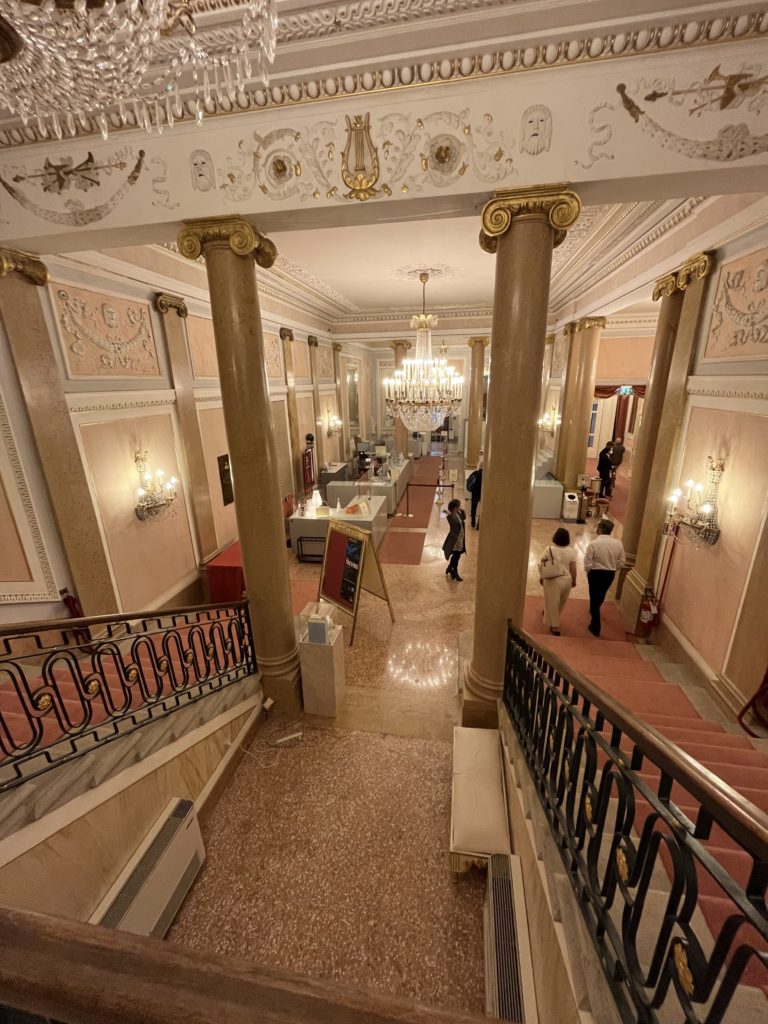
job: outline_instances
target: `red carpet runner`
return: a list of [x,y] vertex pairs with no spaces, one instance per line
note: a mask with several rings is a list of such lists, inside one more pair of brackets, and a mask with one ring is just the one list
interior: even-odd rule
[[[552,636],[542,623],[543,599],[536,594],[526,598],[524,626],[527,632],[614,698],[622,703],[763,811],[768,813],[768,755],[755,749],[746,736],[729,733],[719,723],[703,719],[682,688],[665,680],[652,662],[641,657],[635,645],[625,640],[625,628],[616,604],[606,603],[602,610],[603,631],[600,640],[591,637],[586,628],[589,617],[587,600],[570,598],[567,603],[561,621],[561,637]],[[704,844],[740,885],[746,886],[752,864],[751,857],[715,825],[711,837]],[[709,928],[715,936],[720,932],[733,906],[707,872],[699,871],[700,907]],[[695,820],[699,806],[675,783],[671,798],[690,819]],[[768,977],[765,970],[755,963],[744,974],[744,983],[768,990]],[[659,772],[646,761],[639,773],[654,789]],[[650,812],[650,806],[640,799],[637,804],[637,820],[639,827]],[[760,938],[744,927],[740,937],[760,948]]]
[[[397,509],[398,515],[389,520],[386,534],[379,550],[379,558],[382,563],[415,565],[420,564],[428,526],[434,506],[435,491],[442,462],[441,457],[429,456],[415,461],[407,499],[404,495]],[[412,518],[404,517],[407,509]]]

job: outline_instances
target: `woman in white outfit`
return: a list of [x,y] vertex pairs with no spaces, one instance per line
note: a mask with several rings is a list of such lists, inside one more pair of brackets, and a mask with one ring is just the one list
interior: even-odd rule
[[571,589],[576,586],[577,559],[575,550],[570,544],[570,536],[568,530],[561,527],[556,530],[539,564],[540,579],[544,592],[544,624],[549,627],[551,634],[560,636],[560,616]]

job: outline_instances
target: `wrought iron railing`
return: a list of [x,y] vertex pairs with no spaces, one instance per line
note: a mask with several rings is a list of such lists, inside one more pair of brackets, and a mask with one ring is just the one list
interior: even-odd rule
[[503,700],[555,842],[623,1021],[653,1024],[662,1020],[709,1024],[724,1020],[740,985],[768,988],[768,913],[765,900],[768,881],[768,817],[721,780],[523,632],[509,628]]
[[256,671],[247,602],[226,605],[210,605],[143,613],[34,623],[0,630],[0,793],[84,753],[200,699]]

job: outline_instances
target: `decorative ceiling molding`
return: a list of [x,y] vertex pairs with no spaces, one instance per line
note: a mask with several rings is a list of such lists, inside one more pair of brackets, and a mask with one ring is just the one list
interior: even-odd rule
[[[592,36],[567,37],[531,45],[491,50],[456,58],[413,59],[402,67],[398,62],[354,73],[350,72],[325,75],[321,73],[283,82],[274,74],[270,87],[240,90],[218,102],[212,95],[205,105],[208,117],[339,99],[424,86],[493,78],[528,71],[561,68],[616,59],[671,52],[716,44],[740,42],[768,35],[768,11],[759,10],[737,16],[693,19],[672,24],[599,33]],[[360,0],[356,3],[341,4],[319,10],[332,12],[337,31],[342,24],[357,25],[357,17],[371,19],[371,27],[391,23],[390,16],[406,21],[419,17],[425,5],[445,5],[447,14],[479,6],[474,0]],[[41,142],[46,138],[31,121],[25,128],[19,122],[0,129],[0,149]],[[288,32],[300,32],[303,40],[326,35],[328,15],[309,10],[287,17],[308,20],[316,25],[291,24]],[[116,110],[108,115],[111,134],[137,128],[134,110],[126,108],[124,122]],[[75,121],[75,136],[83,137],[99,135],[101,128],[94,117],[83,115]],[[193,122],[196,115],[196,98],[188,96],[177,105],[174,114],[178,122]],[[224,0],[196,0],[203,4],[221,4],[211,10],[226,10]]]
[[114,395],[110,393],[89,394],[85,393],[67,396],[68,409],[71,414],[131,409],[167,407],[174,406],[176,399],[174,390],[163,389],[156,394],[141,393],[131,395],[121,391],[115,391]]
[[[334,322],[335,325],[365,323],[398,323],[408,324],[412,315],[411,309],[394,312],[375,311],[338,317]],[[441,321],[450,320],[485,318],[492,317],[492,306],[478,306],[458,308],[435,307]]]
[[658,311],[647,314],[610,314],[607,328],[602,332],[602,337],[611,339],[624,337],[631,338],[641,336],[654,336],[658,317]]
[[278,255],[273,266],[282,271],[301,284],[311,289],[342,307],[346,309],[354,309],[355,307],[353,303],[330,286],[301,266],[284,256]]
[[686,390],[688,395],[695,396],[734,399],[768,401],[768,377],[745,376],[741,377],[709,378],[700,376],[688,378]]

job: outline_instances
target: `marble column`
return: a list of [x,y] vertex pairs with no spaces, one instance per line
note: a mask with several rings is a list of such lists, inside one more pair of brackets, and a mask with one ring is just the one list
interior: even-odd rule
[[[629,553],[634,556],[619,594],[622,613],[630,631],[635,633],[638,622],[640,606],[646,587],[654,587],[658,569],[663,525],[666,519],[669,495],[677,484],[672,475],[682,433],[682,427],[687,397],[687,381],[693,367],[708,276],[714,267],[714,261],[709,254],[701,252],[657,284],[657,290],[667,298],[675,294],[680,296],[680,306],[666,376],[659,381],[659,391],[663,392],[660,404],[653,407],[657,425],[650,454],[644,450],[643,468],[647,482],[642,492],[642,516],[639,524],[628,515],[626,522],[632,526],[633,534],[623,542]],[[645,404],[639,442],[645,445],[646,409]],[[630,508],[635,494],[635,460],[630,492]],[[631,551],[628,546],[635,535],[637,539]]]
[[578,476],[585,472],[590,421],[594,399],[594,393],[601,331],[607,325],[604,317],[588,317],[578,320],[576,328],[581,335],[580,342],[579,363],[573,400],[573,408],[568,436],[563,482],[567,491],[576,488]]
[[491,340],[486,336],[477,336],[469,338],[468,343],[471,350],[469,393],[469,405],[467,439],[467,450],[465,454],[465,468],[472,469],[477,467],[479,460],[479,455],[482,444],[482,430],[485,352]]
[[574,398],[578,388],[578,373],[580,358],[580,348],[581,334],[576,331],[576,321],[571,321],[563,327],[563,336],[568,339],[568,350],[566,364],[565,378],[562,390],[563,394],[561,406],[561,422],[556,442],[555,470],[554,475],[558,481],[564,481],[568,442],[572,432],[574,405]]
[[201,556],[204,561],[217,551],[218,545],[202,440],[202,435],[194,393],[194,378],[185,331],[185,322],[189,312],[183,298],[167,293],[155,293],[155,308],[161,315],[166,344],[171,366],[172,381],[176,398],[176,406],[186,459],[194,524]]
[[[75,589],[87,616],[115,613],[120,610],[108,559],[64,389],[61,373],[45,317],[39,289],[48,282],[46,265],[30,254],[0,248],[0,313],[22,392],[54,515]],[[128,465],[126,471],[128,479],[132,467]]]
[[646,498],[657,441],[677,330],[682,310],[683,291],[676,286],[677,271],[673,271],[657,281],[653,293],[654,300],[662,299],[658,318],[647,387],[643,405],[642,421],[632,456],[632,473],[627,511],[622,532],[622,539],[626,554],[626,564],[617,584],[617,597],[622,598],[626,575],[635,563],[645,511]]
[[349,424],[349,417],[344,415],[345,403],[344,389],[347,383],[346,378],[342,376],[341,359],[342,345],[335,341],[332,345],[335,386],[338,415],[342,422],[340,446],[340,458],[342,462],[346,462],[350,459],[351,447],[350,449],[351,439]]
[[300,495],[304,493],[302,455],[304,448],[304,442],[300,435],[296,392],[293,347],[294,336],[292,330],[282,326],[279,331],[279,335],[283,349],[283,356],[286,378],[286,405],[288,417],[289,433],[293,487],[294,494]]
[[265,363],[264,343],[254,263],[266,268],[273,264],[276,254],[275,245],[239,216],[186,221],[178,236],[179,252],[192,260],[205,255],[225,421],[235,488],[235,503],[256,656],[265,692],[276,700],[282,710],[296,711],[300,706],[298,649],[294,628],[279,475]]
[[315,439],[314,447],[316,472],[316,480],[319,481],[320,475],[324,467],[326,459],[325,450],[325,439],[326,425],[323,416],[319,386],[317,353],[319,341],[315,335],[308,335],[308,340],[309,351],[315,425],[314,435]]
[[544,354],[552,251],[579,217],[580,198],[564,185],[497,191],[482,212],[481,247],[496,254],[492,333],[493,343],[493,370],[489,385],[484,463],[482,528],[479,535],[472,655],[464,674],[463,724],[493,727],[497,720],[496,700],[502,695],[508,620],[522,626],[530,543],[534,465],[536,457],[542,362]]
[[[402,453],[406,458],[408,455],[408,430],[406,426],[398,416],[395,422],[395,454]],[[411,346],[411,342],[403,339],[390,342],[390,346],[394,352],[395,370],[401,369],[404,361],[407,357],[407,353]]]

